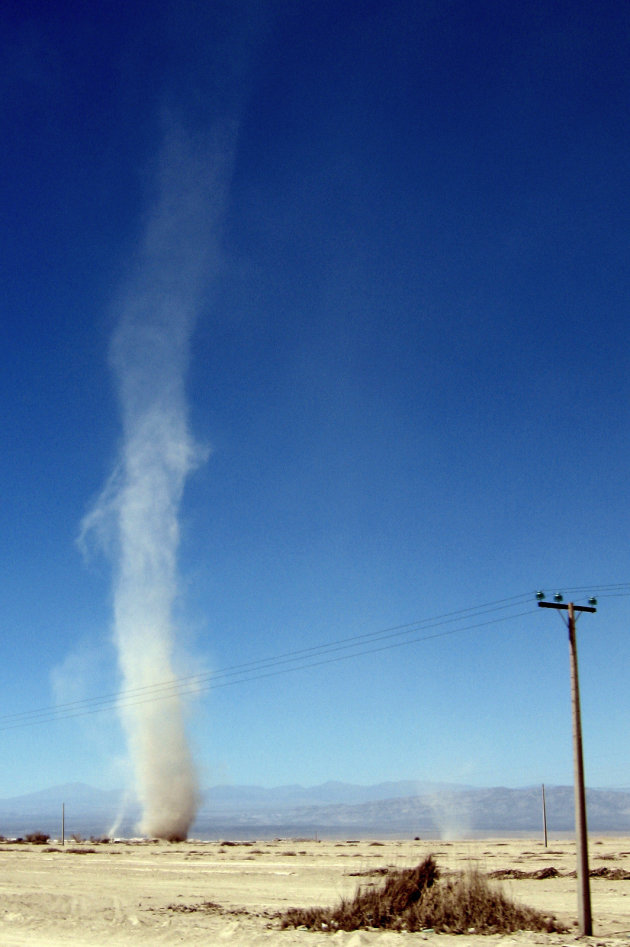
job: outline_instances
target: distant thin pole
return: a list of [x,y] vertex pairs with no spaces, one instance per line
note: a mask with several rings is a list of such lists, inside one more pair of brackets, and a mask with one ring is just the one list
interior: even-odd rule
[[65,845],[65,803],[62,803],[62,845]]
[[544,843],[546,849],[548,844],[547,823],[546,807],[545,792],[545,787],[543,782],[542,787],[542,807],[543,821]]

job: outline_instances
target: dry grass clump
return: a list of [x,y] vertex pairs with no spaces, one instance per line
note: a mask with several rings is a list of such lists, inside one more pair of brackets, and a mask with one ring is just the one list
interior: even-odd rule
[[40,831],[36,831],[26,835],[26,841],[33,844],[41,844],[43,845],[48,843],[51,837],[46,833]]
[[176,904],[176,903],[168,905],[167,910],[177,913],[193,913],[197,912],[208,913],[223,913],[223,910],[221,906],[214,902],[208,901],[203,903],[190,905],[184,904]]
[[553,917],[546,916],[531,908],[517,904],[507,897],[499,890],[492,887],[477,869],[469,869],[441,882],[428,892],[422,902],[423,926],[432,927],[437,931],[488,933],[501,933],[522,930],[544,931],[551,932],[565,930]]
[[601,867],[590,871],[590,877],[602,877],[611,880],[630,880],[630,872],[620,868]]
[[438,878],[438,871],[434,859],[430,856],[415,868],[390,873],[381,887],[361,888],[352,900],[343,899],[337,908],[290,909],[281,918],[282,927],[305,926],[309,928],[352,930],[363,928],[385,928],[397,930],[417,930],[427,926],[414,924],[419,902],[427,890],[431,888]]
[[488,877],[496,879],[529,879],[544,880],[551,878],[560,877],[561,873],[553,866],[548,867],[529,872],[513,868],[500,869],[489,873]]
[[430,928],[440,932],[463,933],[499,933],[521,930],[561,931],[554,919],[546,917],[532,909],[514,904],[499,891],[495,891],[478,871],[472,870],[441,880],[434,858],[430,856],[415,868],[391,871],[380,887],[359,890],[352,900],[343,900],[337,908],[290,909],[281,918],[282,928],[300,926],[321,930],[352,930],[368,928],[383,928],[400,931],[418,931]]

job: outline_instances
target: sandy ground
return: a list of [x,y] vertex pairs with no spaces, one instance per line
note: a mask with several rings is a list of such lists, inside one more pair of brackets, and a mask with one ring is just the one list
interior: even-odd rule
[[[590,839],[590,869],[605,871],[591,881],[595,937],[579,940],[575,925],[577,910],[576,879],[565,875],[575,869],[574,842],[549,840],[548,849],[538,840],[432,841],[321,841],[294,839],[250,842],[117,843],[50,843],[44,846],[6,842],[0,844],[0,947],[16,945],[106,945],[214,944],[235,947],[254,945],[303,945],[337,947],[399,947],[423,943],[430,947],[514,945],[630,945],[630,880],[611,877],[610,872],[630,874],[630,839],[594,838]],[[379,868],[414,866],[428,854],[433,854],[443,872],[474,865],[485,873],[511,869],[526,873],[553,866],[561,876],[542,879],[520,878],[496,881],[513,899],[556,916],[573,929],[571,934],[522,933],[490,936],[364,931],[330,933],[279,929],[276,913],[288,907],[333,904],[342,896],[352,895],[359,884],[380,883]]]

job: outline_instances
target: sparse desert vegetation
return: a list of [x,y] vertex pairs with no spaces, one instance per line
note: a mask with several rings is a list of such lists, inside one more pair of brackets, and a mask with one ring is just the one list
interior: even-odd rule
[[282,927],[305,927],[317,930],[352,930],[377,928],[411,932],[430,929],[436,932],[463,933],[505,933],[521,930],[559,931],[565,929],[551,917],[546,917],[537,911],[515,904],[500,891],[493,888],[477,869],[472,868],[442,880],[434,858],[429,856],[415,868],[396,870],[389,873],[382,885],[361,888],[352,899],[343,899],[336,908],[289,909],[282,917]]
[[[537,840],[434,841],[384,840],[376,847],[369,840],[321,841],[287,838],[244,840],[194,841],[170,844],[134,838],[93,844],[91,839],[62,847],[59,839],[46,846],[34,841],[0,845],[0,942],[22,947],[97,947],[108,944],[154,947],[159,943],[222,944],[235,947],[330,947],[334,938],[335,947],[472,947],[495,947],[507,936],[511,947],[578,947],[575,850],[572,840],[556,840],[548,850]],[[630,888],[630,840],[606,839],[605,848],[593,848],[592,885],[594,928],[600,947],[627,947]]]
[[44,832],[38,831],[30,833],[25,836],[25,841],[32,844],[45,845],[49,842],[50,836]]

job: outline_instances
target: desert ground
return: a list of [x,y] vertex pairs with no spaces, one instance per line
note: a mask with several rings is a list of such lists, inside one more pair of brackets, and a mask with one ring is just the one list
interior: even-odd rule
[[[574,842],[536,839],[455,841],[282,839],[250,841],[191,841],[173,844],[139,841],[90,842],[77,840],[40,844],[7,841],[0,843],[0,946],[119,945],[197,944],[248,947],[252,945],[298,945],[348,947],[399,947],[423,943],[430,947],[514,945],[630,945],[630,838],[590,838],[591,883],[594,937],[580,940],[576,927],[577,907]],[[404,933],[386,931],[316,932],[303,929],[280,930],[277,914],[287,908],[332,904],[356,891],[358,885],[380,884],[386,869],[412,867],[432,853],[443,873],[474,866],[486,875],[501,874],[494,882],[515,900],[555,916],[570,928],[569,934],[523,932],[500,935]],[[543,869],[556,869],[543,878],[525,877]]]

